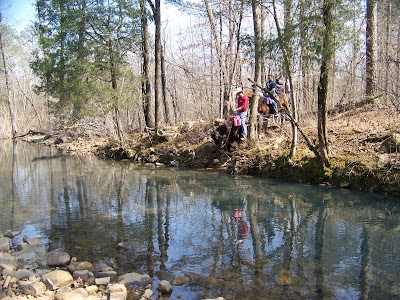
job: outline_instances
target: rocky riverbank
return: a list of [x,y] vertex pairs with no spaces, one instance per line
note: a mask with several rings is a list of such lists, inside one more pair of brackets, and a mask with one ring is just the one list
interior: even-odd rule
[[[36,299],[41,300],[97,300],[130,300],[165,299],[173,292],[174,286],[186,284],[193,279],[189,276],[177,276],[169,275],[170,279],[158,281],[156,289],[153,285],[153,278],[146,274],[141,274],[134,272],[118,274],[118,266],[111,266],[104,264],[85,261],[79,261],[61,249],[47,250],[40,237],[33,238],[23,237],[22,242],[16,243],[22,233],[9,231],[0,236],[0,271],[2,276],[0,280],[0,299],[5,300],[13,299],[18,300]],[[223,296],[213,300],[224,300]]]

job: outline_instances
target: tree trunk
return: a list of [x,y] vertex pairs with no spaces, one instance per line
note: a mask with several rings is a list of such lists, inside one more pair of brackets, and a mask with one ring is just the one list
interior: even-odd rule
[[162,62],[162,57],[161,34],[161,5],[160,0],[155,0],[155,9],[154,13],[155,27],[155,126],[157,130],[162,122]]
[[223,57],[222,50],[222,43],[220,38],[220,34],[218,34],[215,19],[208,0],[204,0],[209,20],[212,33],[212,37],[214,38],[215,46],[217,53],[218,60],[220,68],[221,87],[223,95],[223,100],[224,104],[223,107],[224,115],[226,116],[229,109],[230,103],[230,95],[229,90],[227,91],[228,82],[227,77],[227,68]]
[[118,96],[116,95],[117,91],[117,64],[115,61],[114,50],[113,52],[112,42],[111,37],[108,42],[109,50],[110,71],[111,83],[114,93],[113,98],[114,96],[113,103],[115,115],[115,125],[114,125],[116,129],[119,141],[123,146],[124,144],[124,135],[123,128],[122,128],[120,115],[119,106]]
[[152,91],[150,79],[150,46],[148,26],[146,13],[145,0],[140,0],[141,19],[142,41],[142,47],[143,65],[142,69],[143,79],[142,86],[143,108],[146,126],[151,127],[155,127],[154,114],[154,99],[152,95]]
[[377,4],[376,0],[367,0],[366,25],[366,97],[373,97],[375,90],[375,84],[376,62],[376,34],[377,8]]
[[[306,35],[307,35],[305,22],[301,21],[306,19],[306,5],[304,1],[300,1],[299,8],[299,18],[300,22],[299,27],[299,36],[300,40],[299,43],[300,51],[300,55],[299,59],[300,59],[299,65],[300,71],[300,78],[298,88],[300,92],[299,97],[303,101],[300,103],[299,101],[299,110],[305,110],[307,103],[308,105],[307,99],[311,99],[308,97],[309,85],[308,87],[309,77],[309,72],[310,64],[307,63],[308,59],[308,50],[306,46]],[[292,103],[294,102],[292,98]]]
[[[397,77],[394,77],[398,80],[396,80],[397,84],[396,90],[396,94],[400,99],[400,51],[397,51],[397,61],[398,63],[396,69],[397,67]],[[398,25],[397,40],[397,47],[399,47],[400,49],[400,24]],[[397,105],[400,104],[399,100],[397,100]],[[398,109],[400,109],[400,107],[398,106]]]
[[166,73],[165,69],[164,52],[164,47],[162,47],[161,50],[161,76],[162,88],[162,92],[163,98],[162,96],[164,106],[165,118],[167,124],[172,125],[174,124],[174,120],[172,117],[173,115],[171,111],[171,107],[167,100],[166,85]]
[[155,126],[157,130],[159,128],[162,122],[162,103],[163,105],[162,96],[162,67],[161,62],[162,58],[161,31],[161,13],[160,0],[155,0],[154,4],[149,0],[148,0],[153,12],[155,27],[155,86],[154,84],[155,90]]
[[325,28],[323,40],[323,45],[322,58],[320,70],[320,81],[318,87],[318,137],[321,162],[324,166],[329,167],[327,131],[326,125],[327,117],[327,110],[326,108],[327,104],[328,90],[329,76],[331,71],[333,52],[333,4],[334,0],[324,0],[323,9],[323,16]]
[[[7,103],[9,110],[10,115],[12,139],[13,138],[14,138],[18,135],[17,130],[15,117],[13,107],[11,103],[11,92],[9,84],[9,75],[8,71],[7,66],[5,51],[2,36],[2,32],[0,27],[0,45],[3,63],[4,72],[5,76],[5,81],[7,93]],[[2,15],[0,12],[0,25],[2,20]]]
[[61,104],[61,105],[65,105],[67,100],[67,92],[65,84],[66,67],[65,66],[65,57],[66,37],[66,33],[65,29],[66,25],[66,17],[64,5],[63,1],[60,1],[59,5],[60,13],[60,22],[59,26],[60,30],[60,49],[58,70],[58,74],[60,83],[59,96]]
[[386,34],[385,51],[385,63],[386,61],[385,70],[385,90],[387,94],[389,90],[389,74],[390,70],[389,63],[390,51],[389,47],[391,44],[391,38],[390,29],[391,23],[392,5],[390,0],[388,2],[388,6],[386,12],[386,31],[385,36]]
[[261,17],[261,32],[260,32],[263,43],[262,42],[262,47],[261,51],[262,53],[260,65],[261,71],[260,69],[261,75],[261,80],[260,82],[262,86],[265,86],[266,82],[267,75],[266,73],[265,48],[264,42],[265,32],[265,22],[267,13],[265,12],[267,11],[264,5],[261,5],[261,9],[260,13]]
[[[252,0],[253,20],[254,33],[255,55],[255,65],[254,82],[260,82],[261,76],[261,68],[262,46],[261,28],[260,11],[260,5],[258,0]],[[257,86],[255,86],[255,91],[254,95],[250,104],[250,132],[249,136],[250,146],[253,147],[257,146],[258,142],[258,137],[255,130],[256,126],[258,112],[257,111],[258,106],[259,94]]]
[[[77,17],[77,23],[78,28],[77,30],[78,34],[77,57],[76,61],[77,63],[74,74],[76,78],[83,80],[84,76],[85,56],[86,56],[85,52],[86,50],[85,46],[86,39],[85,41],[86,35],[87,19],[86,0],[81,0],[78,8],[79,14]],[[73,102],[73,106],[72,117],[73,120],[80,120],[82,116],[81,117],[82,112],[82,108],[85,101],[85,97],[80,97],[79,100]]]
[[[293,87],[292,72],[292,64],[291,62],[292,52],[290,35],[288,34],[283,38],[282,33],[279,23],[277,15],[276,6],[276,2],[277,1],[273,0],[273,7],[275,24],[277,29],[279,46],[282,52],[284,61],[285,72],[285,76],[288,78],[290,90],[290,96],[292,104],[291,106],[292,110],[292,118],[297,122],[298,118],[297,113],[297,104],[295,100],[295,96]],[[292,26],[292,0],[285,0],[285,31],[290,31]],[[292,122],[292,137],[291,150],[289,155],[291,158],[295,156],[296,152],[297,143],[298,137],[296,127],[294,122]]]

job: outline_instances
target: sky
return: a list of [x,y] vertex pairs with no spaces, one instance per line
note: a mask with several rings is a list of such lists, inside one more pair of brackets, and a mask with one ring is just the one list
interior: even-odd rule
[[[35,18],[36,13],[34,7],[35,0],[0,0],[0,9],[3,18],[2,23],[6,24],[14,29],[19,33],[23,30],[28,26],[32,24]],[[176,8],[172,5],[164,6],[164,4],[162,10],[163,10],[162,14],[164,21],[167,20],[178,23],[182,23],[177,20],[183,21],[182,16]],[[170,26],[172,22],[168,22]]]
[[0,0],[0,10],[2,14],[2,23],[3,23],[11,27],[17,31],[20,32],[28,26],[31,25],[34,20],[35,16],[34,4],[35,0]]

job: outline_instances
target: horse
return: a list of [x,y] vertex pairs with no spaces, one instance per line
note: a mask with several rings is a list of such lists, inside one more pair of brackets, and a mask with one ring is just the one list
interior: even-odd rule
[[231,128],[228,134],[226,142],[226,147],[228,152],[230,152],[232,143],[237,142],[237,143],[241,143],[241,139],[240,138],[242,134],[242,127],[240,126],[235,126],[233,122],[232,123]]
[[[259,114],[258,117],[257,125],[258,129],[258,133],[263,126],[265,117],[267,117],[271,115],[273,115],[273,107],[271,103],[267,103],[267,99],[266,97],[260,96],[258,102],[257,110]],[[279,92],[276,98],[278,99],[279,103],[277,103],[278,105],[278,113],[280,113],[284,111],[289,109],[289,102],[288,104],[289,95],[283,92]],[[253,94],[254,93],[248,92],[251,93],[251,98]],[[283,120],[281,117],[281,122],[282,124]],[[273,101],[272,99],[268,101],[268,102]]]
[[240,143],[241,142],[240,137],[242,133],[242,131],[241,126],[234,126],[233,121],[232,124],[230,128],[228,128],[228,126],[224,124],[218,127],[211,133],[211,137],[215,144],[220,146],[218,147],[222,148],[226,148],[227,151],[230,152],[232,143],[236,142]]
[[224,124],[215,129],[211,134],[211,137],[215,144],[220,146],[220,148],[223,148],[225,146],[226,140],[228,133],[228,127]]
[[[265,117],[273,113],[273,109],[272,104],[267,103],[267,98],[263,97],[260,97],[258,103],[258,113],[262,113]],[[278,107],[279,112],[290,109],[289,108],[288,100],[289,96],[289,95],[283,92],[282,92],[278,94],[277,99],[279,100]],[[269,101],[273,101],[272,99]]]

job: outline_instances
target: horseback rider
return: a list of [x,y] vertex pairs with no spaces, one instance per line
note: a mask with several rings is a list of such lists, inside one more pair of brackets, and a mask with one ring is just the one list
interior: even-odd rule
[[[274,79],[272,74],[268,74],[266,85],[266,89],[275,95],[276,93],[275,91],[277,87],[277,84],[275,80]],[[273,107],[273,114],[277,114],[278,112],[278,107],[277,103],[273,100],[267,95],[266,98],[266,102],[267,104],[271,104]]]

